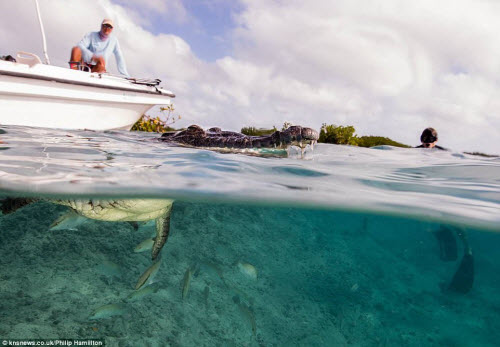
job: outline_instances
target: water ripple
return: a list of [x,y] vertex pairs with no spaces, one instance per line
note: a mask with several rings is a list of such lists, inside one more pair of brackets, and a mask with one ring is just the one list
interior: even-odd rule
[[2,127],[0,131],[2,146],[0,153],[0,189],[6,194],[98,195],[120,197],[139,196],[185,198],[209,198],[298,205],[311,205],[324,208],[367,210],[396,214],[410,214],[425,218],[454,220],[499,229],[500,221],[500,159],[486,158],[451,152],[387,147],[370,149],[346,146],[318,145],[313,153],[308,152],[302,160],[299,152],[291,150],[289,158],[283,157],[284,152],[270,149],[240,153],[223,153],[201,149],[173,146],[157,141],[158,134],[114,131],[110,132],[70,131],[14,127]]

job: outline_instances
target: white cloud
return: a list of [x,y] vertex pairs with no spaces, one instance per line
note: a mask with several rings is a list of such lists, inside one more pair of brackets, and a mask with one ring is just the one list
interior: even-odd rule
[[149,17],[157,15],[161,15],[162,20],[171,21],[178,23],[185,23],[193,20],[194,18],[188,13],[181,0],[117,0],[114,2],[126,8],[128,17],[129,15],[136,23],[151,29],[152,25],[149,20]]
[[[176,13],[182,18],[193,19],[179,0],[169,2],[157,1],[146,2],[144,13],[131,10],[139,1],[121,0],[125,7],[103,0],[92,2],[80,0],[41,0],[40,4],[46,28],[52,61],[65,66],[71,48],[87,31],[97,30],[102,17],[109,16],[117,21],[116,34],[119,38],[131,73],[137,76],[159,77],[177,94],[176,107],[187,123],[197,123],[203,126],[219,126],[236,130],[246,125],[280,126],[285,120],[318,128],[324,122],[355,126],[359,133],[387,136],[410,144],[417,144],[421,129],[432,125],[439,131],[441,144],[459,150],[478,150],[500,153],[500,91],[498,78],[500,70],[500,41],[497,37],[500,30],[500,3],[483,0],[453,0],[408,2],[396,0],[372,1],[299,1],[241,0],[243,11],[236,16],[237,25],[232,34],[234,54],[212,63],[205,62],[194,54],[188,43],[178,36],[166,34],[155,35],[148,31],[147,12]],[[0,12],[9,15],[0,24],[0,33],[9,33],[3,43],[3,53],[11,53],[21,49],[40,53],[41,46],[36,14],[31,0],[22,0],[15,2],[0,2]]]

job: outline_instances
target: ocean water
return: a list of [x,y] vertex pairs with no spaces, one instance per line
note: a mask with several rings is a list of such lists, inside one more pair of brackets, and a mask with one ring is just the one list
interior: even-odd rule
[[[0,216],[0,339],[101,339],[109,346],[498,346],[500,327],[500,160],[452,152],[384,147],[370,149],[320,144],[302,154],[296,149],[226,153],[173,146],[156,141],[156,134],[115,132],[68,131],[1,126],[0,137],[0,195],[5,213]],[[61,201],[76,201],[83,210],[90,200],[95,208],[110,201],[118,207],[146,201],[147,208],[155,209],[165,199],[172,199],[169,237],[160,255],[161,263],[152,263],[150,249],[156,221],[140,220],[136,222],[89,219],[70,214]],[[27,198],[33,202],[10,212],[6,198]],[[141,288],[135,289],[146,273],[147,281]]]

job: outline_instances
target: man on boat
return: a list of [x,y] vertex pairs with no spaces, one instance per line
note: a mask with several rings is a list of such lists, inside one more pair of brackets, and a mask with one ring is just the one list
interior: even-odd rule
[[70,63],[70,69],[79,69],[79,65],[88,66],[92,72],[96,72],[101,73],[106,72],[106,66],[112,52],[114,54],[116,59],[118,70],[121,74],[128,77],[129,75],[126,68],[125,61],[122,54],[118,40],[114,35],[111,35],[114,27],[114,22],[110,19],[104,19],[102,22],[100,31],[88,33],[78,44],[78,45],[72,48]]
[[447,150],[441,146],[435,145],[438,140],[438,136],[437,132],[434,128],[430,127],[429,127],[423,130],[420,138],[421,142],[421,145],[420,145],[415,148],[434,148],[442,150]]

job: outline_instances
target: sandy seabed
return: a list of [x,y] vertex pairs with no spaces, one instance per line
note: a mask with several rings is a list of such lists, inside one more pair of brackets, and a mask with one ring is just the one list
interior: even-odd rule
[[[83,339],[104,338],[107,346],[497,346],[500,339],[499,253],[500,233],[467,229],[474,254],[476,279],[472,291],[467,294],[455,294],[443,290],[460,262],[442,262],[439,258],[438,244],[429,231],[438,226],[429,222],[386,216],[331,211],[176,201],[173,207],[170,237],[162,252],[162,263],[153,283],[141,292],[133,294],[138,277],[151,265],[150,252],[134,253],[136,245],[154,234],[154,224],[140,225],[138,230],[128,223],[116,223],[88,220],[76,230],[49,231],[49,225],[67,209],[48,202],[36,202],[0,219],[0,339],[55,338]],[[114,304],[100,319],[90,319],[98,307]],[[186,289],[186,273],[189,269],[191,276]]]

